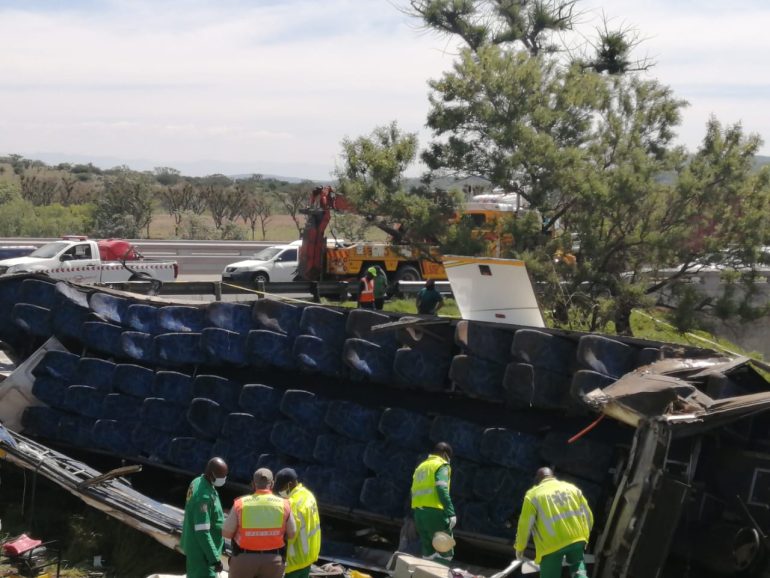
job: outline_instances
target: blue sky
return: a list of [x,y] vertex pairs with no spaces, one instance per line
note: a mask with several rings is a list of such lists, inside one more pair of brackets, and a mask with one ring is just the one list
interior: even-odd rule
[[[452,47],[446,40],[419,30],[418,24],[395,9],[395,0],[0,0],[0,105],[5,113],[0,120],[0,154],[15,152],[46,160],[92,160],[103,165],[129,164],[134,167],[175,166],[190,174],[253,172],[328,179],[345,136],[355,137],[396,119],[405,130],[420,132],[421,143],[426,145],[427,81],[452,66]],[[579,5],[587,29],[600,24],[603,12],[613,25],[635,26],[645,40],[641,49],[658,63],[651,73],[688,101],[679,140],[691,148],[697,147],[710,114],[727,123],[742,121],[745,128],[770,140],[770,115],[765,112],[770,94],[770,65],[765,61],[770,48],[770,3],[746,0],[583,0]]]

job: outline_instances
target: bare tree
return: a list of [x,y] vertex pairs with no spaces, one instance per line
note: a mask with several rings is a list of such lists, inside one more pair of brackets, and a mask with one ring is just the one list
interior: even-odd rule
[[309,196],[307,189],[312,188],[312,184],[304,183],[292,186],[285,190],[275,191],[273,194],[281,206],[291,218],[295,225],[300,235],[302,231],[303,219],[300,209],[307,205]]
[[42,177],[38,175],[34,175],[20,174],[21,193],[22,197],[35,205],[40,205],[47,206],[52,204],[55,198],[58,186],[58,182],[52,178]]
[[247,196],[241,207],[240,215],[244,222],[248,224],[252,233],[252,240],[254,240],[257,223],[259,223],[262,237],[262,241],[266,239],[266,235],[267,227],[273,215],[273,198],[264,191],[256,190]]
[[72,203],[74,194],[78,179],[70,175],[66,175],[61,177],[59,185],[59,197],[63,206],[68,206]]
[[159,195],[163,208],[173,217],[175,226],[175,236],[178,237],[180,228],[185,212],[189,211],[198,214],[202,213],[206,209],[206,204],[202,201],[200,190],[188,181],[183,181],[160,189]]
[[[204,179],[202,191],[206,202],[206,206],[210,212],[217,231],[221,231],[225,220],[232,220],[234,207],[233,206],[232,181],[224,175],[212,175]],[[239,212],[235,210],[235,216]]]

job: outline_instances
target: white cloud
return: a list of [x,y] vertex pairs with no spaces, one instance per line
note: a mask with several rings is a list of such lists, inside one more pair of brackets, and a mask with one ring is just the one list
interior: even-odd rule
[[[159,164],[210,159],[252,165],[255,172],[272,173],[271,166],[317,167],[311,177],[325,177],[331,168],[343,137],[359,135],[396,118],[404,129],[419,132],[426,143],[427,81],[451,66],[452,56],[444,52],[447,41],[416,30],[416,23],[397,11],[389,0],[285,0],[281,1],[213,0],[117,0],[94,2],[74,2],[68,10],[0,9],[0,107],[13,113],[0,132],[0,152],[53,151],[130,159],[152,159]],[[770,122],[759,105],[768,93],[768,66],[763,60],[769,40],[763,28],[770,14],[760,2],[613,1],[605,11],[618,22],[637,26],[647,41],[643,48],[659,62],[652,72],[690,102],[680,136],[690,146],[696,146],[710,112],[726,122],[743,120],[746,128],[770,137]],[[586,19],[599,15],[599,0],[583,0]]]

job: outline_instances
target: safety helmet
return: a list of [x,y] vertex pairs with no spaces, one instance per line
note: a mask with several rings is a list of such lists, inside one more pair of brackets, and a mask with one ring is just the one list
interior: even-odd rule
[[454,547],[456,543],[453,537],[447,533],[442,531],[438,531],[434,533],[432,541],[432,545],[435,550],[440,553],[445,553],[450,551]]

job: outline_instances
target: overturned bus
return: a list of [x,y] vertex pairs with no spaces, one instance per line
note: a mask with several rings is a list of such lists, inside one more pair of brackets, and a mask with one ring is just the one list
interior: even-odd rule
[[105,453],[136,463],[197,475],[211,455],[223,456],[230,465],[230,481],[245,486],[255,468],[292,466],[318,497],[323,516],[396,532],[409,510],[410,477],[415,466],[436,441],[448,441],[454,448],[452,492],[460,518],[456,531],[459,552],[510,552],[518,509],[536,468],[547,464],[583,490],[597,518],[590,548],[595,555],[594,577],[681,575],[690,567],[705,575],[761,575],[766,571],[765,540],[770,521],[770,391],[764,363],[698,348],[634,339],[482,322],[399,315],[269,299],[245,303],[184,303],[56,281],[43,276],[19,275],[0,279],[0,338],[17,366],[0,385],[0,419],[7,428],[46,444]]

